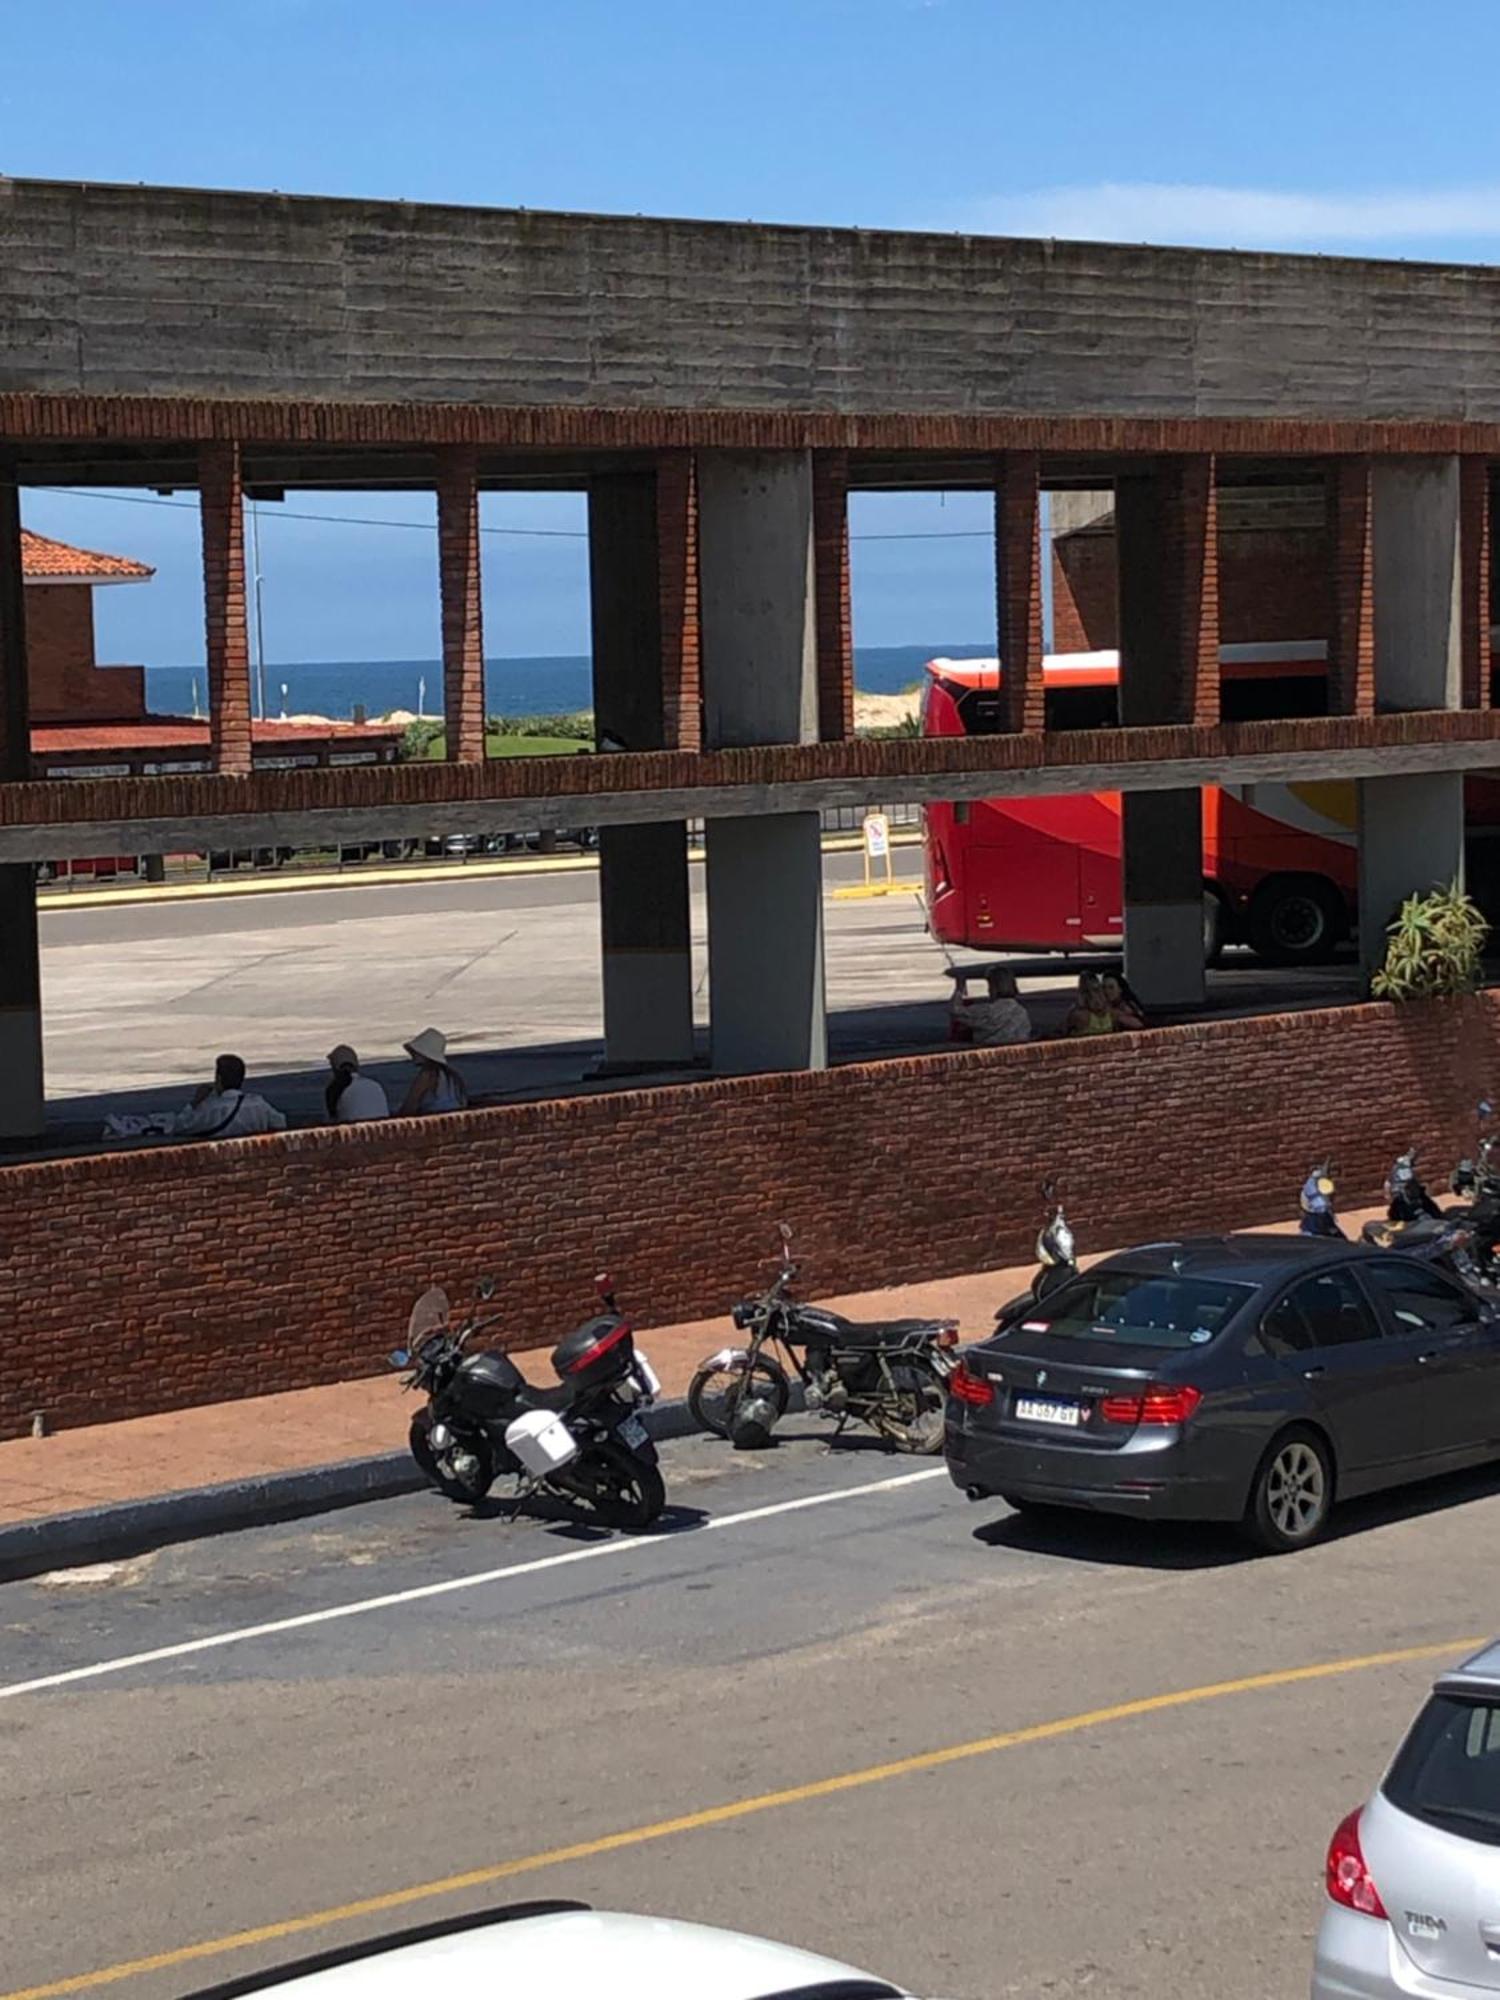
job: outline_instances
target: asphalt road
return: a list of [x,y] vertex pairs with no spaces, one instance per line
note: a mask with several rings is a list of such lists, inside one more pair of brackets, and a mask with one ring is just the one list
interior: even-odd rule
[[1327,1834],[1370,1787],[1432,1674],[1491,1630],[1500,1478],[1453,1481],[1347,1511],[1329,1545],[1280,1562],[1247,1560],[1219,1533],[1022,1524],[997,1502],[972,1508],[929,1462],[824,1447],[795,1435],[772,1454],[742,1458],[704,1440],[669,1448],[667,1530],[635,1542],[586,1540],[559,1522],[473,1520],[425,1494],[0,1589],[0,2000],[110,1990],[129,2000],[166,2000],[329,1943],[520,1897],[554,1895],[738,1925],[804,1943],[954,2000],[1087,1994],[1089,2000],[1285,2000],[1304,1994]]
[[[225,1047],[243,1054],[262,1089],[295,1118],[322,1118],[323,1055],[336,1041],[349,1040],[399,1099],[408,1078],[401,1043],[429,1023],[443,1029],[473,1088],[515,1095],[574,1088],[601,1052],[597,875],[573,872],[428,881],[88,909],[49,908],[42,918],[44,1023],[49,1094],[56,1119],[94,1137],[107,1110],[137,1111],[180,1102]],[[836,1060],[945,1046],[950,985],[916,896],[851,901],[830,895],[825,908],[830,1043]],[[1265,971],[1238,952],[1211,980],[1213,1005],[1226,1011],[1313,1003],[1352,995],[1351,972],[1336,966],[1293,975]],[[1057,1025],[1077,969],[1058,958],[1026,968],[1022,984],[1040,1030]],[[702,870],[693,869],[694,973],[702,1044],[707,1047],[708,990]],[[830,892],[861,879],[859,855],[829,854],[824,879]],[[920,852],[897,849],[898,870],[915,880]]]

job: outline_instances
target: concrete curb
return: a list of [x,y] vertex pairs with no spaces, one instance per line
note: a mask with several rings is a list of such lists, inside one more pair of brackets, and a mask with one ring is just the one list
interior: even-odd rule
[[[424,1489],[426,1481],[405,1449],[384,1454],[163,1494],[0,1526],[0,1583],[97,1560],[122,1557],[205,1535],[309,1516]],[[652,1438],[664,1442],[699,1433],[685,1398],[670,1398],[646,1414]]]

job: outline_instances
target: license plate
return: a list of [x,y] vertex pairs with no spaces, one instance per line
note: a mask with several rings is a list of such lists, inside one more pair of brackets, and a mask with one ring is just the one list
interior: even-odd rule
[[1015,1400],[1013,1414],[1018,1421],[1038,1423],[1062,1427],[1077,1428],[1082,1424],[1083,1408],[1078,1402],[1042,1397],[1019,1395]]
[[639,1448],[648,1442],[648,1433],[640,1420],[633,1416],[627,1418],[618,1428],[618,1435],[625,1444],[632,1448]]

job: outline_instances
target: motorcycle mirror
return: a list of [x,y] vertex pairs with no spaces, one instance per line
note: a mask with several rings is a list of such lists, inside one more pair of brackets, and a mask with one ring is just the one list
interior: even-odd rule
[[407,1350],[398,1348],[390,1352],[387,1357],[389,1366],[394,1369],[403,1369],[408,1366],[411,1360],[411,1355]]
[[1476,1107],[1478,1118],[1485,1119],[1493,1115],[1493,1105],[1486,1099],[1481,1099]]
[[496,1282],[493,1276],[486,1275],[480,1279],[476,1287],[476,1296],[481,1300],[487,1301],[494,1297],[496,1286]]
[[613,1297],[616,1289],[615,1282],[611,1274],[607,1271],[601,1271],[595,1275],[594,1282],[595,1289],[600,1298],[607,1301]]
[[792,1232],[791,1227],[786,1221],[780,1221],[778,1225],[778,1232],[784,1245],[789,1246],[792,1239]]

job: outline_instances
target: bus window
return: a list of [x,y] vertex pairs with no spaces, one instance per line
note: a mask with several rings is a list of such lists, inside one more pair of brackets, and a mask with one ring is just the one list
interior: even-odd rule
[[1049,730],[1085,730],[1118,727],[1118,687],[1097,685],[1072,687],[1052,685],[1045,689],[1045,727]]

